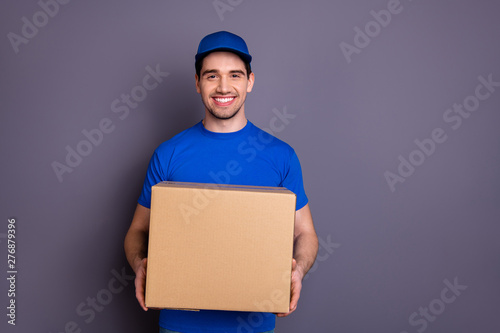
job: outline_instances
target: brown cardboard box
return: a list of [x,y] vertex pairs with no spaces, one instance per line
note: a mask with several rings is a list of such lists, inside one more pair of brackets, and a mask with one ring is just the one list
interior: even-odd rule
[[201,309],[270,312],[282,313],[289,311],[291,275],[296,197],[294,193],[284,188],[169,182],[162,182],[152,187],[152,196],[146,291],[146,303],[147,307],[186,309]]

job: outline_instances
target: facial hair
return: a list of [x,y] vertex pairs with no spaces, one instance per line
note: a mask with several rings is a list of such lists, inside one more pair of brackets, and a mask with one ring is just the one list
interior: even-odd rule
[[243,102],[233,113],[226,115],[218,113],[216,113],[214,109],[210,105],[205,105],[206,108],[211,115],[217,119],[222,120],[227,120],[232,118],[238,114],[244,104],[245,101],[243,101]]
[[241,105],[237,110],[235,110],[232,114],[226,115],[217,114],[212,108],[208,107],[207,108],[207,109],[211,115],[215,117],[216,119],[225,120],[233,118],[240,110],[241,109]]

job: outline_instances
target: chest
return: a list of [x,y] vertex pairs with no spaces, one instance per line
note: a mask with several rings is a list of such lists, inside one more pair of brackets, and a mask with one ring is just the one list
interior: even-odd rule
[[168,175],[169,180],[176,181],[209,183],[251,185],[266,186],[281,186],[284,172],[276,158],[271,152],[259,151],[251,155],[242,153],[237,148],[231,149],[215,149],[205,148],[205,151],[185,151],[173,156],[169,164]]

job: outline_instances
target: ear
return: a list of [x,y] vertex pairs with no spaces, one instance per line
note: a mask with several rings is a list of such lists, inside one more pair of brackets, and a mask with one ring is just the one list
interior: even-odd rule
[[247,93],[250,93],[252,91],[255,79],[253,71],[252,73],[250,73],[247,84]]
[[197,93],[201,93],[200,85],[199,80],[199,78],[197,74],[195,74],[195,81],[196,89]]

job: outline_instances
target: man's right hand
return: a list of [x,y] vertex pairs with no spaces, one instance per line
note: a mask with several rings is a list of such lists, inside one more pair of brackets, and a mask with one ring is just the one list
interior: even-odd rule
[[127,260],[134,271],[136,275],[135,282],[136,297],[141,307],[146,311],[149,309],[145,306],[145,289],[146,281],[147,259],[147,250],[148,242],[147,242],[149,231],[150,209],[145,207],[140,204],[137,204],[133,219],[124,241],[124,248]]
[[145,311],[149,310],[148,309],[145,304],[145,290],[146,280],[147,262],[147,258],[145,258],[138,262],[138,263],[135,269],[136,276],[135,281],[136,298],[143,309]]

